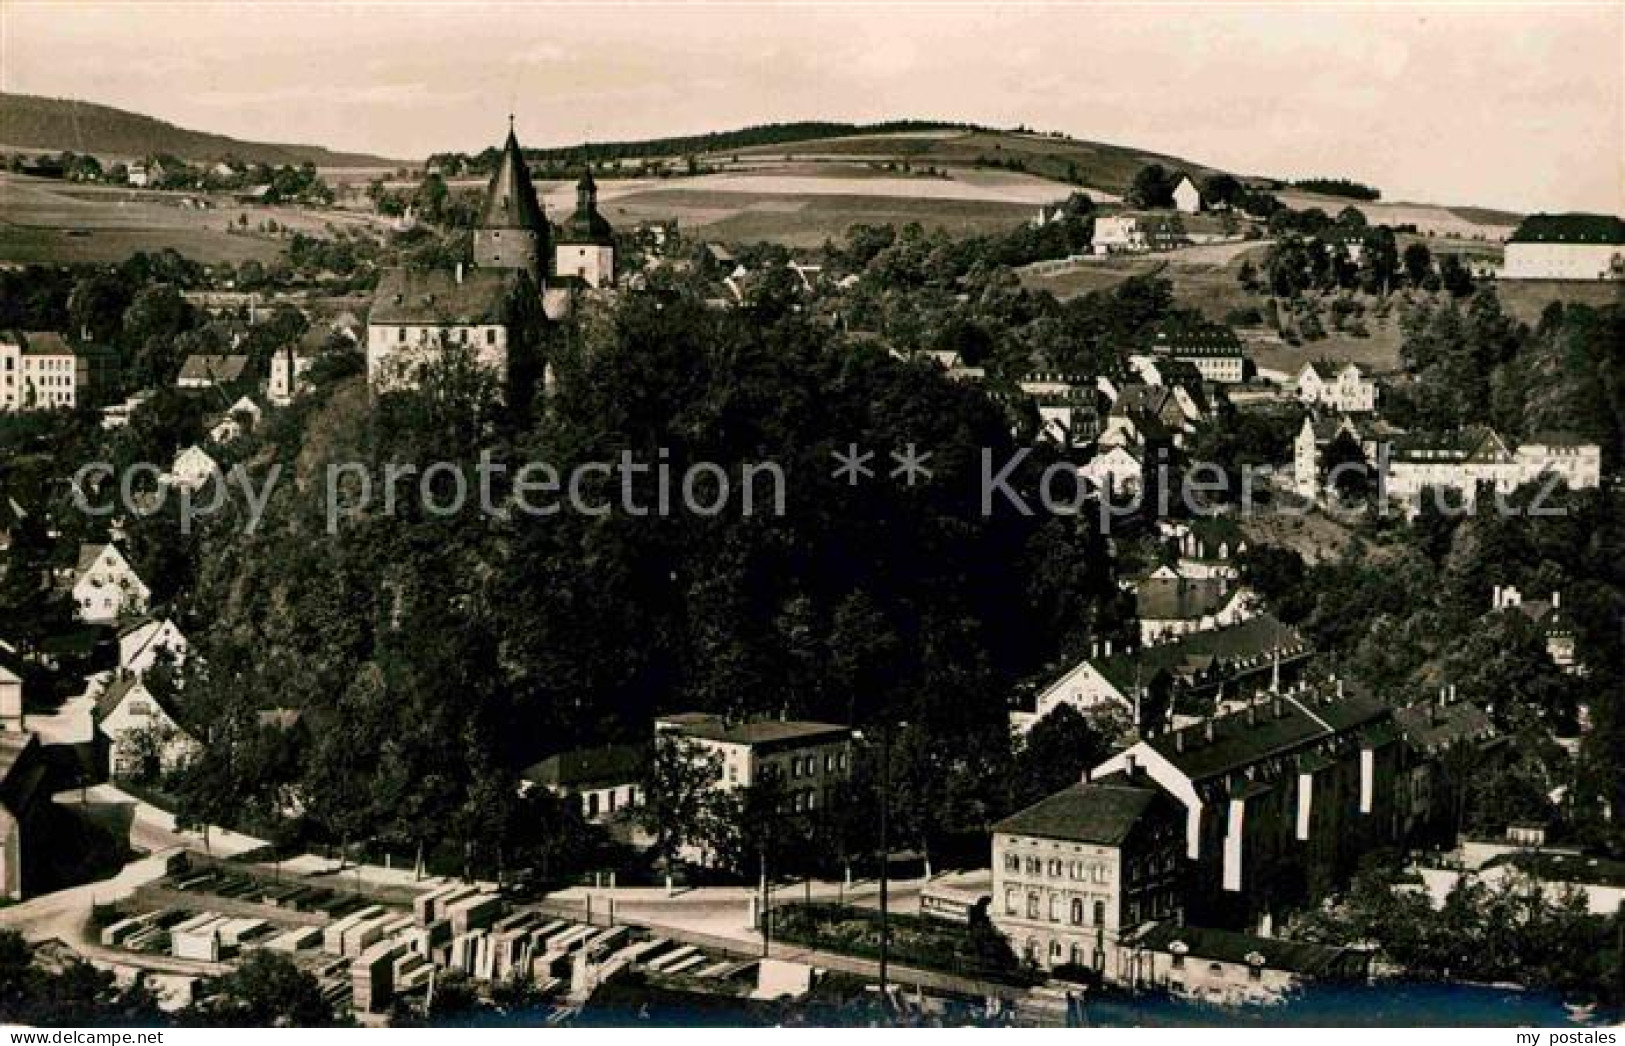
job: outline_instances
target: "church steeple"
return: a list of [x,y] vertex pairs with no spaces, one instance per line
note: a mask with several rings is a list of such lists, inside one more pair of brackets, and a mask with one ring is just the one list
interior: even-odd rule
[[523,268],[540,284],[546,272],[545,260],[550,256],[549,227],[544,209],[539,201],[513,125],[513,118],[510,113],[510,128],[500,157],[490,180],[480,221],[474,233],[474,262],[478,267]]

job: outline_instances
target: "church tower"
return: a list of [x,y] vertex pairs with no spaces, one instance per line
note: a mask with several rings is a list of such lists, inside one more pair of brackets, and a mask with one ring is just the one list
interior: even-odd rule
[[491,178],[481,219],[473,237],[473,261],[476,267],[518,269],[528,272],[538,286],[543,284],[551,254],[549,226],[542,206],[539,202],[509,116],[510,129],[500,158]]
[[615,242],[613,229],[597,208],[597,187],[589,165],[577,186],[577,203],[574,213],[560,226],[557,243],[554,272],[561,279],[573,278],[589,288],[612,287],[615,280]]

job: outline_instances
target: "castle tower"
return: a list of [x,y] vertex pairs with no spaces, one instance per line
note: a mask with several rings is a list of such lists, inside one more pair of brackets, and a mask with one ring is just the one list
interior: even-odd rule
[[561,278],[575,278],[588,287],[596,288],[613,286],[615,277],[615,245],[613,229],[597,208],[597,187],[589,166],[577,186],[577,201],[575,211],[561,226],[557,242],[554,271]]
[[540,287],[547,273],[547,262],[551,254],[549,227],[543,208],[538,199],[513,128],[510,115],[510,129],[499,161],[489,183],[483,214],[473,237],[473,263],[480,268],[524,269]]

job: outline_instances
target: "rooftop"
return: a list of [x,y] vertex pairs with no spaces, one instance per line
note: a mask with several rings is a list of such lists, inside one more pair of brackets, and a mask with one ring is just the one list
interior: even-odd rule
[[538,200],[525,159],[514,132],[511,126],[501,156],[489,182],[479,227],[485,229],[527,229],[545,233],[548,228],[544,210]]
[[637,780],[648,760],[650,749],[648,743],[641,743],[572,750],[550,756],[526,769],[521,776],[534,783],[556,788],[575,789],[624,784]]
[[1625,245],[1625,222],[1616,216],[1578,213],[1561,214],[1537,214],[1526,217],[1510,238],[1510,243],[1556,243]]
[[1284,660],[1306,655],[1311,650],[1298,632],[1266,612],[1245,621],[1223,628],[1188,634],[1165,642],[1132,650],[1096,661],[1096,668],[1121,690],[1134,687],[1137,679],[1148,687],[1157,673],[1183,674],[1219,669],[1231,671],[1268,668],[1277,655]]
[[1542,851],[1527,851],[1501,855],[1487,862],[1485,867],[1508,866],[1515,868],[1532,878],[1548,882],[1560,882],[1625,888],[1625,861],[1579,854]]
[[842,725],[809,721],[766,719],[746,721],[730,721],[717,714],[697,712],[662,716],[657,721],[657,731],[667,730],[691,737],[733,744],[756,746],[796,742],[812,743],[819,740],[844,738],[850,734],[850,728]]
[[1022,835],[1114,846],[1121,844],[1161,793],[1154,787],[1141,787],[1120,783],[1095,782],[1074,784],[994,824],[993,831],[1000,834]]
[[1341,696],[1329,687],[1270,695],[1242,710],[1208,719],[1204,723],[1152,736],[1146,743],[1193,781],[1215,778],[1277,756],[1287,755],[1337,735],[1359,732],[1377,743],[1388,739],[1380,732],[1390,712],[1389,706],[1371,696],[1353,691]]
[[1179,925],[1165,922],[1152,925],[1141,933],[1136,943],[1147,950],[1184,955],[1197,959],[1242,965],[1258,965],[1264,968],[1320,977],[1336,976],[1363,971],[1366,964],[1366,954],[1348,949],[1312,943],[1257,936],[1231,931]]
[[199,354],[187,356],[179,375],[179,380],[189,382],[209,382],[217,384],[235,383],[243,377],[248,364],[248,357],[244,355],[217,355]]
[[518,270],[473,268],[464,270],[460,280],[457,273],[445,270],[415,270],[396,268],[387,271],[380,281],[369,316],[369,323],[375,325],[425,325],[438,326],[499,324],[506,321],[508,302],[526,277]]
[[1416,703],[1394,710],[1394,720],[1406,742],[1416,748],[1428,753],[1470,740],[1488,740],[1496,735],[1496,730],[1485,711],[1468,701],[1447,702],[1441,699]]

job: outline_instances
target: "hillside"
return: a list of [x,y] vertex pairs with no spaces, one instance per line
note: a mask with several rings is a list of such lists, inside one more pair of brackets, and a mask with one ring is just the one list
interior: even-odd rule
[[930,167],[957,169],[987,167],[1014,170],[1058,181],[1070,182],[1115,194],[1126,192],[1138,170],[1151,163],[1185,171],[1199,179],[1219,170],[1200,163],[1130,147],[1081,140],[1059,135],[975,129],[847,135],[799,141],[793,145],[758,146],[729,152],[743,162],[792,155],[795,159],[882,163],[907,161],[913,168]]
[[321,167],[395,167],[399,162],[365,154],[335,152],[319,146],[244,141],[221,135],[185,129],[148,116],[81,101],[0,92],[0,148],[42,151],[71,151],[111,157],[139,157],[166,153],[192,161],[220,160],[229,156],[246,161],[278,165],[311,162]]

